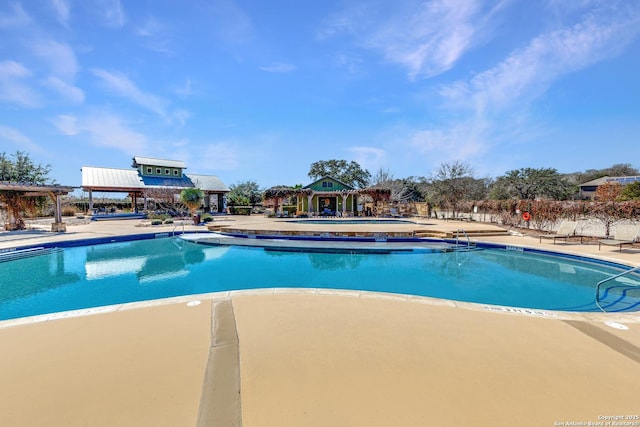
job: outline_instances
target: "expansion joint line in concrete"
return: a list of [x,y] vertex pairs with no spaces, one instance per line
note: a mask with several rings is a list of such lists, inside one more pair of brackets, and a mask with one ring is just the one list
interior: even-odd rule
[[198,417],[197,427],[218,426],[242,427],[240,376],[239,343],[233,306],[231,299],[219,301],[214,301],[212,305],[211,345],[204,378]]
[[640,348],[625,340],[599,327],[587,322],[570,320],[565,320],[564,323],[568,324],[586,335],[617,352],[629,358],[635,362],[640,364]]

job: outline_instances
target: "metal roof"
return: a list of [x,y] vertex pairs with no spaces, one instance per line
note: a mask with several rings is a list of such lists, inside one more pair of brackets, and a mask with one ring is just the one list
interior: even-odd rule
[[134,169],[123,169],[92,167],[82,167],[82,186],[85,190],[108,191],[116,192],[135,191],[141,191],[145,189],[156,188],[191,188],[196,187],[206,192],[228,192],[229,188],[216,176],[208,175],[183,174],[181,178],[142,176]]
[[199,188],[205,191],[210,191],[227,192],[231,190],[216,176],[211,175],[189,174],[188,176],[197,188]]
[[182,161],[163,159],[151,158],[147,157],[135,156],[133,159],[133,167],[137,167],[141,165],[149,166],[153,166],[168,167],[186,169],[186,164]]
[[638,181],[640,181],[640,176],[632,176],[614,177],[610,177],[606,176],[593,180],[589,181],[579,185],[579,187],[583,187],[598,186],[605,184],[605,183],[614,181],[619,183],[623,185]]
[[122,188],[122,191],[133,190],[142,190],[145,186],[137,170],[131,169],[123,169],[92,167],[82,167],[82,187],[88,189],[103,189],[115,191]]

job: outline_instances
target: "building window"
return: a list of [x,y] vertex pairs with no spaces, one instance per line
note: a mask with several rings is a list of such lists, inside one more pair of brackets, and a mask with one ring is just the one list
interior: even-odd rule
[[146,170],[147,174],[152,174],[152,169],[151,167],[147,167]]
[[165,169],[165,175],[170,175],[170,169]]
[[179,171],[176,169],[173,171],[175,176],[178,176],[179,175]]
[[161,173],[161,168],[156,168],[156,174],[160,175]]

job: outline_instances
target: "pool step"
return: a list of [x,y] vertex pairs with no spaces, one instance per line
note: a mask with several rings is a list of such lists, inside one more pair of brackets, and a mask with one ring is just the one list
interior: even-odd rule
[[[415,237],[437,238],[448,239],[455,238],[457,232],[454,230],[450,231],[432,230],[420,230],[415,232]],[[479,237],[496,236],[508,236],[511,234],[506,230],[465,230],[467,235],[470,237],[474,237],[479,238]]]
[[37,248],[19,249],[21,250],[13,249],[1,252],[0,253],[0,262],[4,262],[36,256],[48,254],[61,251],[61,248],[55,248],[35,247]]

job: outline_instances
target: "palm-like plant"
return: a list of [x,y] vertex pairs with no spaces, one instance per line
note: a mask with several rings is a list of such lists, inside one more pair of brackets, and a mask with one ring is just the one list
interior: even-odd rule
[[199,208],[204,198],[204,194],[201,189],[195,188],[186,188],[181,191],[180,196],[181,201],[189,208],[191,215],[194,219],[194,223],[198,222],[195,215],[197,209]]

